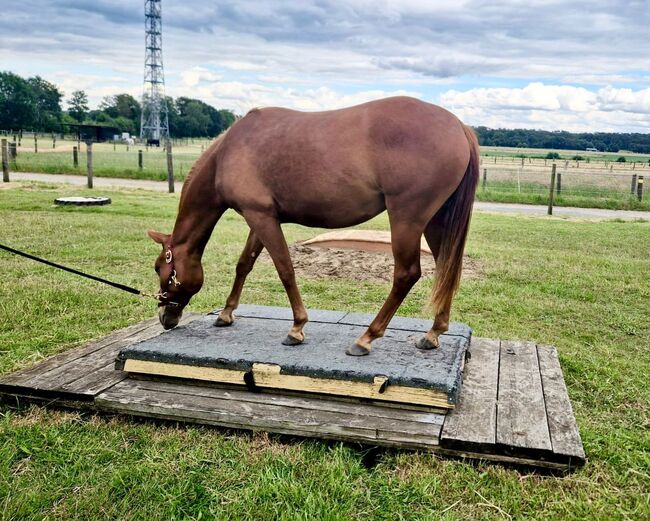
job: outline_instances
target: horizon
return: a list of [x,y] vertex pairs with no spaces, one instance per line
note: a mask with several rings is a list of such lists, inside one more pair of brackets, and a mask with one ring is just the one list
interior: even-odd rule
[[[327,110],[394,95],[410,95],[448,108],[470,125],[492,128],[582,132],[650,133],[650,74],[637,58],[650,53],[650,43],[645,36],[650,16],[648,2],[535,0],[524,5],[515,0],[494,2],[463,0],[447,6],[445,2],[354,0],[346,3],[327,0],[293,3],[281,0],[270,6],[246,0],[216,6],[205,0],[189,3],[176,0],[162,0],[163,46],[167,96],[186,96],[241,114],[256,106],[282,106],[303,110]],[[144,2],[68,0],[62,1],[25,0],[22,11],[8,11],[0,21],[3,68],[25,77],[39,75],[64,91],[64,106],[72,91],[82,89],[89,95],[91,107],[96,108],[104,96],[123,92],[141,98],[144,63]],[[39,12],[38,19],[22,12]]]

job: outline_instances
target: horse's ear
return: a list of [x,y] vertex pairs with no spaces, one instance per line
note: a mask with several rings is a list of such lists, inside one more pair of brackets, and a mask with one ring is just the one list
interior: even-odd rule
[[160,232],[159,232],[152,230],[148,230],[148,234],[150,238],[154,241],[159,244],[164,245],[170,237],[171,236]]

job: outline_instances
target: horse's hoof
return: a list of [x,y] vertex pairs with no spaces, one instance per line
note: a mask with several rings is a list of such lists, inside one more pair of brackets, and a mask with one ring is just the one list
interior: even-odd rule
[[435,349],[439,347],[439,345],[433,343],[425,336],[424,336],[418,340],[415,344],[418,349],[425,350],[430,350]]
[[350,356],[364,356],[369,354],[370,353],[370,349],[368,349],[355,343],[354,343],[346,350],[346,354]]
[[292,335],[287,335],[287,336],[281,343],[286,346],[293,346],[301,344],[305,340],[300,340],[291,336]]
[[216,327],[225,327],[230,326],[235,322],[233,321],[228,322],[220,317],[218,317],[215,321],[213,325]]

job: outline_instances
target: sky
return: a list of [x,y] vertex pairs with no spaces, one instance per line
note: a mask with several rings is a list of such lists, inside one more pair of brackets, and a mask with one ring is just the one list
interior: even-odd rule
[[[500,128],[532,128],[579,131],[650,132],[650,0],[488,0],[344,0],[280,0],[269,2],[246,0],[162,0],[163,50],[167,95],[198,98],[218,108],[228,108],[242,115],[252,107],[279,106],[311,111],[339,108],[391,95],[409,95],[444,106],[469,124]],[[91,106],[96,106],[103,96],[123,92],[141,97],[144,59],[144,0],[21,0],[19,9],[4,10],[0,22],[0,68],[25,76],[39,75],[59,86],[66,96],[76,89],[87,91]]]

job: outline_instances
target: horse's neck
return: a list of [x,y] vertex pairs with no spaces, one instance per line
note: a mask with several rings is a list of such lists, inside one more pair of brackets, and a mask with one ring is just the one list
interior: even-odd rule
[[198,160],[184,184],[180,200],[178,214],[172,235],[172,243],[175,248],[183,248],[191,255],[196,255],[200,258],[216,224],[225,210],[220,204],[216,192],[214,179],[216,168],[213,145]]

